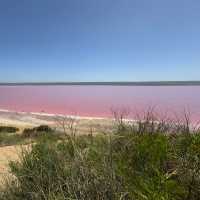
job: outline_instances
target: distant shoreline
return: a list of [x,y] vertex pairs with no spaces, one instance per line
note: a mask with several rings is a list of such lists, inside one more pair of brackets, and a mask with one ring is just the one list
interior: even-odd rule
[[200,81],[152,81],[136,82],[132,82],[129,81],[125,82],[0,82],[0,86],[54,86],[58,85],[62,86],[66,85],[67,86],[90,86],[200,86]]
[[[3,113],[16,114],[23,115],[27,115],[31,116],[31,115],[47,117],[55,118],[58,117],[58,118],[60,117],[67,118],[71,118],[79,120],[112,120],[110,121],[115,120],[114,118],[114,116],[110,117],[100,117],[96,116],[95,118],[93,115],[93,117],[77,115],[58,114],[51,113],[35,112],[28,112],[18,111],[3,109],[0,108],[0,116],[2,112]],[[124,118],[123,120],[128,122],[132,121],[136,121],[134,119],[128,118]]]
[[50,113],[36,112],[32,112],[18,111],[3,109],[0,108],[0,114],[1,112],[6,113],[15,114],[28,115],[32,115],[51,117],[61,117],[72,118],[81,119],[94,120],[92,119],[97,120],[111,119],[107,117],[91,117],[87,116],[73,115],[58,114]]

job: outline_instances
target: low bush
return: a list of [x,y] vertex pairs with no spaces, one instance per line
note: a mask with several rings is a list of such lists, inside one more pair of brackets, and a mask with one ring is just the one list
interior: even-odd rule
[[39,132],[46,132],[46,133],[54,131],[47,125],[41,125],[32,129],[34,130],[32,131]]
[[47,125],[40,125],[40,126],[32,128],[25,128],[23,131],[22,135],[25,137],[35,137],[43,135],[41,134],[46,134],[51,133],[54,131]]
[[16,133],[16,132],[20,130],[16,127],[8,126],[0,126],[0,133]]

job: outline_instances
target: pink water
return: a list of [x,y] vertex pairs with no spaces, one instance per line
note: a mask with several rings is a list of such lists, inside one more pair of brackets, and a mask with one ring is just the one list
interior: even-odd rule
[[139,111],[147,109],[150,106],[156,106],[157,111],[162,112],[181,113],[185,109],[190,110],[193,119],[200,119],[200,86],[0,86],[0,109],[4,109],[29,112],[41,112],[61,114],[74,114],[82,116],[88,116],[105,117],[110,116],[111,112],[110,113],[111,108],[127,108],[133,111]]

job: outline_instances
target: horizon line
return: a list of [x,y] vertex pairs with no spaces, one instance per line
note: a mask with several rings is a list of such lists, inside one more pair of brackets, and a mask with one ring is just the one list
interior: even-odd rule
[[68,82],[62,81],[57,81],[53,82],[54,81],[50,82],[0,82],[0,86],[37,86],[60,85],[80,85],[87,86],[91,85],[96,86],[136,86],[200,86],[200,81],[104,81],[100,82],[96,81],[79,81],[81,82],[73,81]]

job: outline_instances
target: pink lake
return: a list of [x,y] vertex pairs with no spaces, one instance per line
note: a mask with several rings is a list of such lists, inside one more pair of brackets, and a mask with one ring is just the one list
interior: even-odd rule
[[0,86],[0,109],[29,112],[42,112],[60,114],[74,114],[84,116],[107,117],[111,115],[111,108],[124,108],[128,109],[132,112],[145,110],[149,107],[156,106],[156,111],[181,114],[185,109],[190,111],[193,120],[200,120],[200,86]]

